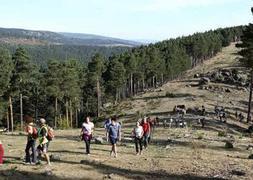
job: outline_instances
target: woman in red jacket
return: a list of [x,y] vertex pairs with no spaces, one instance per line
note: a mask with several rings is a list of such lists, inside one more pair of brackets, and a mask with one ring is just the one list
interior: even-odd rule
[[148,141],[150,134],[150,124],[151,123],[147,122],[147,118],[145,116],[142,123],[143,130],[144,132],[143,136],[144,144],[144,148],[146,149],[148,145]]
[[1,140],[0,143],[0,165],[4,164],[3,163],[4,150],[2,144]]

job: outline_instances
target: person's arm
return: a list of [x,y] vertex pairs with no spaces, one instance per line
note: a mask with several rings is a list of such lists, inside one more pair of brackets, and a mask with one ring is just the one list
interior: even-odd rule
[[121,141],[121,126],[119,126],[119,141]]
[[132,133],[132,137],[133,139],[136,135],[135,132],[135,128],[133,128]]
[[32,135],[33,134],[33,130],[32,126],[29,126],[28,124],[27,129],[27,133],[28,135]]
[[47,131],[45,127],[43,127],[41,131],[42,138],[42,142],[40,143],[44,144],[48,142],[46,141],[48,141],[46,135],[47,137]]
[[144,131],[142,127],[141,139],[143,137],[144,133]]
[[80,136],[84,135],[83,134],[83,125],[80,132]]
[[106,139],[108,143],[109,140],[109,135],[110,127],[111,126],[107,127],[106,132]]

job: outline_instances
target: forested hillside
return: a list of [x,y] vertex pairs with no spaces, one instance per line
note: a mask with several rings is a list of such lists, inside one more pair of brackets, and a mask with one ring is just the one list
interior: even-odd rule
[[44,67],[47,65],[47,61],[51,59],[54,59],[60,61],[65,61],[68,59],[75,59],[82,63],[87,64],[91,59],[94,54],[98,53],[106,57],[107,58],[112,55],[115,54],[117,55],[130,50],[132,48],[128,47],[116,46],[112,47],[96,46],[72,45],[22,45],[0,44],[0,47],[7,49],[12,53],[14,53],[17,48],[21,47],[25,49],[29,55],[31,62]]
[[[1,84],[0,88],[1,100],[1,125],[18,128],[22,124],[22,117],[26,114],[32,115],[36,118],[42,116],[49,120],[52,126],[63,128],[77,126],[81,117],[87,114],[95,115],[100,117],[105,103],[111,102],[116,103],[125,98],[130,97],[148,88],[153,88],[179,76],[187,70],[216,55],[224,47],[235,41],[239,41],[241,36],[243,27],[238,27],[228,28],[194,34],[190,36],[167,40],[154,44],[134,48],[124,53],[107,58],[100,54],[95,54],[87,65],[66,55],[66,61],[61,61],[48,59],[47,66],[37,66],[31,58],[31,54],[24,48],[17,48],[13,55],[5,48],[1,48],[0,59],[1,65],[0,80]],[[41,56],[45,56],[42,52]]]

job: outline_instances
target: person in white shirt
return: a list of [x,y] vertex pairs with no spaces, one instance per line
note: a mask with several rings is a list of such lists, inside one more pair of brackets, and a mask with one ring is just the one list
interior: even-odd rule
[[143,132],[143,127],[141,126],[139,121],[137,122],[136,123],[136,127],[133,129],[132,134],[134,139],[136,150],[136,155],[140,155],[142,154],[143,144],[142,145],[144,130]]
[[82,140],[84,140],[86,147],[86,154],[89,155],[90,155],[90,143],[92,138],[92,134],[94,126],[94,125],[91,121],[90,123],[90,118],[89,116],[87,117],[86,118],[83,124],[82,125],[81,134]]

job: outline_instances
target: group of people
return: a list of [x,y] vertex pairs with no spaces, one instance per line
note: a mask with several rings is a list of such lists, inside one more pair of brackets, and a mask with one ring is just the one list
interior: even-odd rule
[[[25,130],[27,137],[27,141],[25,151],[25,155],[24,164],[29,165],[35,165],[40,163],[40,158],[43,156],[46,160],[48,165],[51,165],[50,158],[48,154],[48,150],[50,142],[54,137],[52,128],[47,125],[45,118],[41,118],[36,122],[39,124],[34,123],[33,118],[27,115],[25,118],[26,125]],[[155,119],[152,120],[150,117],[145,117],[137,121],[135,126],[132,131],[132,137],[135,143],[136,155],[141,155],[144,147],[146,150],[150,142],[152,133],[154,132],[155,123]],[[107,119],[104,124],[106,140],[111,143],[111,148],[110,155],[116,158],[117,156],[117,142],[121,140],[121,124],[118,120],[116,116],[112,116],[114,117]],[[84,142],[85,146],[86,154],[90,156],[91,150],[90,146],[94,129],[94,124],[88,115],[83,122],[80,134],[81,138]],[[3,162],[4,151],[0,140],[0,166]],[[36,147],[36,141],[38,140],[39,145]]]
[[[117,121],[117,117],[115,116],[106,121],[104,126],[106,130],[106,138],[111,144],[112,145],[110,155],[116,157],[117,157],[117,146],[116,146],[118,141],[121,141],[121,124]],[[82,126],[80,134],[82,140],[85,142],[86,152],[87,155],[90,155],[90,145],[92,137],[94,126],[93,122],[91,122],[90,118],[88,115],[82,125]]]
[[153,134],[155,125],[153,119],[152,121],[150,117],[144,117],[144,118],[136,122],[136,126],[133,128],[132,132],[132,136],[134,140],[135,143],[136,155],[141,155],[143,150],[143,145],[146,150],[149,144],[151,139],[151,135]]
[[[43,118],[40,119],[38,123],[39,123],[39,127],[37,128],[36,124],[33,122],[33,118],[29,116],[28,115],[25,119],[26,123],[26,127],[25,130],[27,134],[27,142],[25,150],[25,164],[29,164],[34,165],[39,163],[39,160],[41,156],[45,156],[44,157],[46,160],[48,165],[51,165],[49,156],[47,152],[48,152],[48,150],[49,144],[52,139],[52,135],[50,135],[50,131],[49,133],[50,127],[46,124],[46,120]],[[39,142],[39,144],[36,148],[36,142],[37,138]]]
[[[142,154],[143,146],[145,149],[147,148],[151,138],[151,136],[154,131],[154,121],[153,119],[152,121],[150,117],[144,117],[144,118],[136,122],[136,126],[133,128],[132,133],[132,137],[134,141],[136,150],[136,155],[138,155]],[[111,143],[111,148],[110,155],[116,157],[117,157],[117,142],[122,140],[121,139],[121,124],[118,120],[116,116],[111,117],[113,118],[109,118],[104,122],[105,134],[106,140]],[[90,145],[92,137],[94,126],[95,125],[91,122],[90,117],[86,117],[85,121],[83,122],[80,134],[81,138],[84,142],[87,156],[88,155],[90,155]]]

